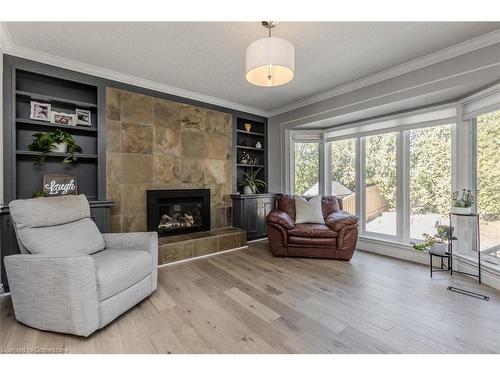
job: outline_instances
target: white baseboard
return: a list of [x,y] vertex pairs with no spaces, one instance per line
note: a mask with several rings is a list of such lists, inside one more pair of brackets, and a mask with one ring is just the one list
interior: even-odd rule
[[382,255],[413,262],[428,265],[429,263],[429,254],[415,250],[411,246],[385,240],[360,237],[356,248],[359,250],[365,251]]

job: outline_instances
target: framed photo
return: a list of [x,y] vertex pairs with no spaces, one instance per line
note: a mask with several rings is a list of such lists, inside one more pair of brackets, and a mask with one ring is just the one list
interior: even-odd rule
[[61,174],[43,174],[43,191],[48,197],[52,196],[71,195],[78,195],[78,189],[77,180],[76,176]]
[[30,119],[37,120],[46,121],[50,121],[51,104],[45,103],[41,103],[33,101],[30,102],[31,106]]
[[90,110],[76,109],[76,124],[78,125],[91,126],[91,114]]
[[54,124],[64,125],[71,126],[76,126],[76,120],[75,122],[76,116],[73,114],[64,113],[60,112],[50,111],[50,122]]

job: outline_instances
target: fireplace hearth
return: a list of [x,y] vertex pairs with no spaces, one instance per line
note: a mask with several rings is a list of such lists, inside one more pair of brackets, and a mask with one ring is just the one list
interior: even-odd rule
[[175,190],[147,190],[147,221],[148,231],[157,231],[160,236],[168,236],[210,230],[210,189],[177,189]]

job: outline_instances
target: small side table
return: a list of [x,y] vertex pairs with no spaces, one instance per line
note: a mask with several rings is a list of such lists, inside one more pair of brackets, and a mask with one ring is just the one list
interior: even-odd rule
[[[439,244],[440,246],[431,248],[429,251],[430,261],[429,266],[430,264],[430,275],[432,279],[433,272],[450,271],[451,275],[453,274],[452,263],[452,254],[449,250],[449,244],[442,243],[444,244]],[[434,270],[433,263],[433,257],[437,257],[441,259],[440,264],[440,268]],[[443,263],[445,258],[447,260],[447,264]]]

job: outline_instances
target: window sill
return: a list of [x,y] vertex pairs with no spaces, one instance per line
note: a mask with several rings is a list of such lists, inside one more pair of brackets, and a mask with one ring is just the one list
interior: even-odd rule
[[[358,241],[357,250],[369,252],[422,264],[429,266],[429,257],[428,253],[413,249],[411,245],[391,240],[378,238],[368,237],[360,235]],[[494,288],[500,290],[500,265],[491,263],[483,260],[481,264],[482,276],[482,281],[484,284]],[[477,273],[477,257],[463,254],[454,254],[457,260],[454,264],[454,269],[461,271],[472,273]]]

